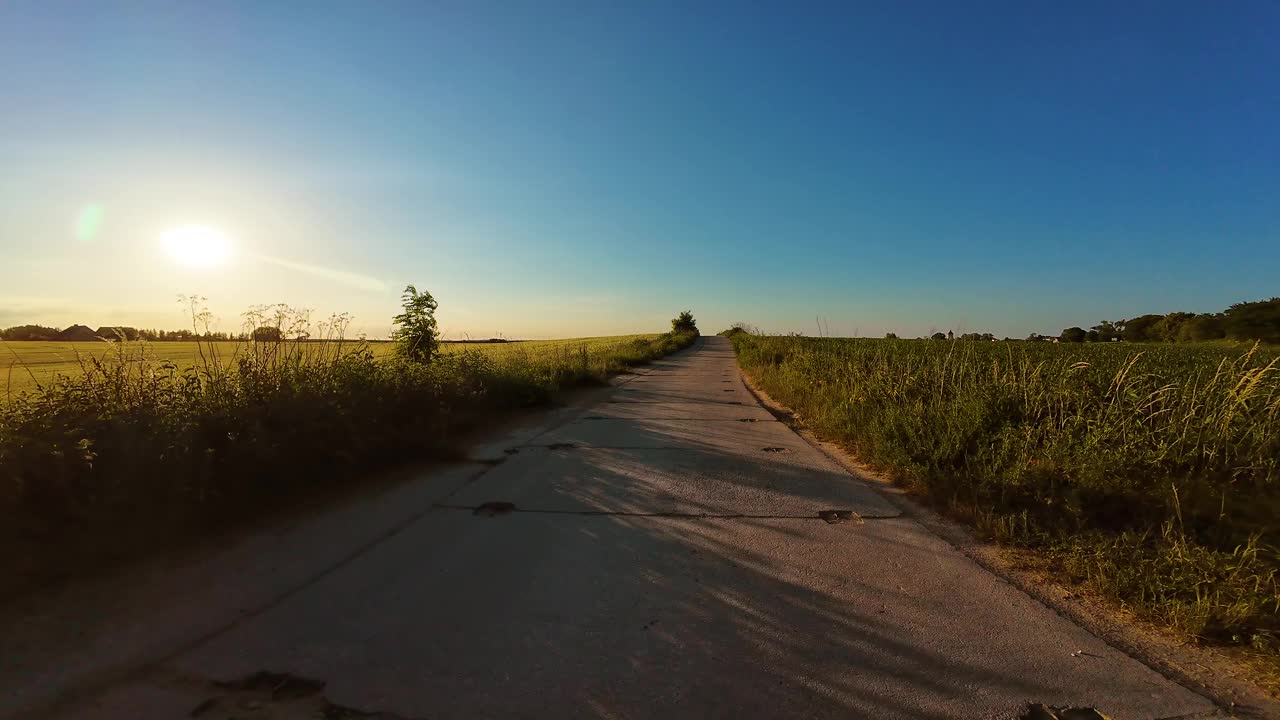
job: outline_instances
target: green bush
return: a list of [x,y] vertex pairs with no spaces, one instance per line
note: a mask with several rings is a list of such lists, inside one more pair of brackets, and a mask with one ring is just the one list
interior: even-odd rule
[[397,343],[397,349],[402,356],[414,362],[427,365],[439,355],[439,332],[435,312],[438,308],[438,304],[429,291],[418,291],[414,285],[407,285],[402,296],[402,313],[393,317],[395,327],[390,338]]
[[699,332],[695,320],[690,310],[680,312],[681,313],[671,321],[673,333],[690,333],[696,336]]
[[769,337],[733,335],[741,365],[774,397],[793,408],[815,431],[844,444],[897,479],[1004,540],[1046,549],[1075,577],[1195,634],[1254,640],[1280,632],[1276,537],[1280,515],[1280,354],[1274,350],[1168,345],[1137,348],[1117,344],[939,343],[930,341]]
[[230,363],[211,348],[198,366],[181,369],[170,363],[139,361],[120,344],[115,355],[85,360],[81,375],[61,378],[0,405],[0,538],[8,550],[0,566],[8,590],[131,553],[162,539],[227,524],[325,487],[358,481],[379,465],[411,459],[447,458],[460,452],[459,434],[491,420],[494,412],[546,402],[561,387],[604,380],[608,374],[688,346],[694,339],[691,334],[670,334],[595,353],[584,346],[527,357],[518,352],[497,358],[475,350],[441,355],[428,365],[400,355],[376,359],[366,344],[341,341],[342,321],[324,342],[290,341],[275,335],[276,341],[247,343]]

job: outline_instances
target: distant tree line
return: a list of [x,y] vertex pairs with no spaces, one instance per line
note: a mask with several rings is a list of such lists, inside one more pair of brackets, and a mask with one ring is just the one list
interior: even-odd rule
[[1223,339],[1280,343],[1280,296],[1268,300],[1236,303],[1221,313],[1202,313],[1174,312],[1163,315],[1149,314],[1126,320],[1103,321],[1087,330],[1077,327],[1065,328],[1059,336],[1060,342],[1108,342],[1118,340],[1129,342],[1196,342]]
[[[12,341],[67,341],[122,340],[131,341],[143,340],[156,342],[209,340],[213,341],[248,340],[251,336],[247,333],[206,332],[198,333],[191,330],[172,330],[142,329],[125,326],[104,326],[94,330],[84,325],[73,325],[64,329],[30,324],[0,329],[0,339]],[[279,329],[272,327],[259,328],[254,331],[255,336],[263,331],[279,333]],[[253,339],[266,340],[271,338],[257,337]]]
[[[962,334],[957,338],[951,330],[945,333],[941,332],[936,332],[929,336],[930,339],[937,340],[959,339],[965,341],[980,341],[991,342],[996,340],[995,336],[991,333],[966,333]],[[886,333],[886,339],[896,339],[897,335],[893,333]]]
[[[1163,315],[1149,314],[1126,320],[1102,321],[1088,329],[1077,327],[1066,328],[1059,335],[1030,334],[1025,340],[1031,342],[1083,343],[1088,342],[1199,342],[1223,339],[1280,343],[1280,296],[1267,300],[1236,303],[1220,313],[1204,313],[1174,312]],[[957,339],[973,341],[992,341],[997,339],[990,333],[965,333]],[[934,332],[929,337],[935,340],[955,339],[954,333]],[[895,334],[887,333],[885,338],[897,338]]]

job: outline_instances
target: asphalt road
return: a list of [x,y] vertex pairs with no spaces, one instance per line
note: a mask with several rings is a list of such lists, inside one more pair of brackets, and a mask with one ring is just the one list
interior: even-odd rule
[[187,564],[49,599],[0,625],[11,651],[0,674],[0,715],[17,718],[232,718],[375,717],[384,718],[1014,718],[1029,703],[1094,706],[1118,719],[1196,717],[1213,712],[1212,704],[1108,645],[968,559],[777,421],[757,403],[741,381],[730,347],[723,338],[707,338],[692,349],[628,375],[586,405],[560,410],[477,451],[480,461],[433,472],[372,500],[257,537]]

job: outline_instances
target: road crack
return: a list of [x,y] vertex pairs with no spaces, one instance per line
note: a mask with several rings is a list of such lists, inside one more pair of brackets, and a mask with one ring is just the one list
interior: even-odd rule
[[604,510],[578,510],[535,508],[520,508],[511,503],[503,501],[489,501],[476,506],[446,503],[435,503],[434,508],[445,510],[466,511],[479,516],[488,516],[520,514],[654,518],[689,519],[755,519],[821,521],[831,524],[842,524],[848,522],[859,524],[864,520],[888,520],[899,519],[901,515],[863,515],[852,510],[827,510],[817,511],[813,514],[767,514],[700,512]]

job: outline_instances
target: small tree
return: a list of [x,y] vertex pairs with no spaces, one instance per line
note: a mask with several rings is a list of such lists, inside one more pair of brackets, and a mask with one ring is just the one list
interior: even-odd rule
[[696,322],[690,310],[686,310],[681,312],[677,317],[672,319],[672,331],[678,333],[687,333],[698,334],[698,329],[696,326]]
[[1127,342],[1157,342],[1162,340],[1158,328],[1164,319],[1162,315],[1148,314],[1124,321],[1120,336]]
[[894,339],[894,340],[898,339],[898,336],[893,332],[888,332],[884,335],[885,339]]
[[1178,340],[1195,342],[1219,339],[1225,337],[1222,316],[1218,314],[1201,314],[1189,320],[1181,326]]
[[1088,333],[1083,329],[1079,327],[1071,327],[1063,330],[1060,336],[1060,341],[1070,343],[1080,343],[1085,341]]
[[397,350],[403,356],[414,362],[429,364],[438,356],[439,348],[438,324],[434,314],[439,305],[428,291],[419,292],[414,285],[408,285],[402,295],[402,313],[394,316],[393,321],[397,327],[391,332],[391,339],[397,343]]
[[1093,326],[1092,329],[1097,335],[1097,341],[1104,342],[1109,342],[1120,337],[1122,329],[1123,322],[1118,323],[1114,323],[1110,321],[1102,321],[1097,325]]
[[1225,311],[1223,321],[1225,332],[1231,339],[1250,340],[1261,340],[1274,343],[1280,342],[1280,296],[1263,301],[1235,303]]
[[281,328],[273,325],[263,325],[253,329],[251,335],[253,341],[259,343],[274,343],[282,341],[283,335]]

